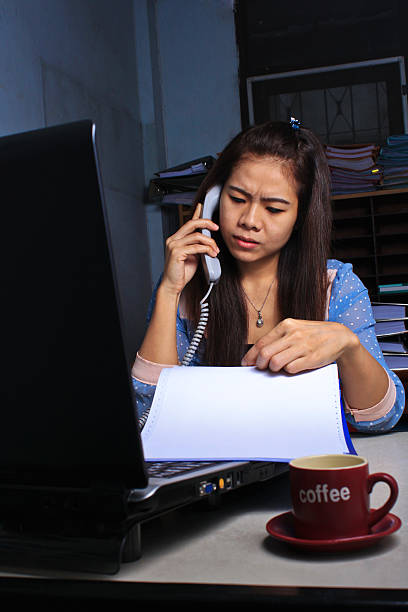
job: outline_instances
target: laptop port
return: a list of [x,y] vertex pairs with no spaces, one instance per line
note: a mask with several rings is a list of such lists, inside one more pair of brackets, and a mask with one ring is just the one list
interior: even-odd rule
[[236,486],[238,486],[242,485],[243,481],[243,471],[240,471],[236,473],[236,482],[235,480]]
[[211,482],[206,481],[202,481],[204,482],[199,483],[199,495],[202,496],[208,495],[214,492],[217,488],[215,484]]

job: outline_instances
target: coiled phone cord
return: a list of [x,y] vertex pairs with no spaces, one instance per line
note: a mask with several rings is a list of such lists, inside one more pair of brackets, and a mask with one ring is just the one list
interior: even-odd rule
[[[200,306],[201,312],[198,324],[192,340],[188,348],[181,364],[185,366],[189,364],[195,353],[204,334],[209,314],[209,306],[206,301],[215,283],[210,283],[209,289],[204,297],[200,302]],[[142,430],[148,418],[150,410],[150,406],[149,405],[138,419],[140,431]]]
[[208,321],[209,311],[209,306],[206,301],[215,283],[210,283],[209,289],[204,297],[200,302],[200,307],[201,311],[199,321],[195,332],[192,340],[188,348],[181,364],[185,366],[190,363],[200,343],[205,331],[206,326]]

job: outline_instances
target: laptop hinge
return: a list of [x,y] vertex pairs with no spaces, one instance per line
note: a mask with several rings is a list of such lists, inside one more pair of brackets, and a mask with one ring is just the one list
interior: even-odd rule
[[115,484],[98,482],[87,488],[53,487],[37,487],[17,485],[0,485],[0,566],[13,568],[50,568],[68,570],[98,572],[110,574],[118,572],[121,561],[135,560],[141,556],[140,535],[140,525],[128,515],[127,490],[123,487]]
[[76,517],[89,518],[108,521],[118,521],[125,520],[128,514],[127,491],[124,487],[102,483],[94,483],[89,487],[65,487],[47,486],[41,487],[26,485],[0,485],[0,518],[5,518],[9,516],[22,518],[33,517],[48,519],[66,517]]

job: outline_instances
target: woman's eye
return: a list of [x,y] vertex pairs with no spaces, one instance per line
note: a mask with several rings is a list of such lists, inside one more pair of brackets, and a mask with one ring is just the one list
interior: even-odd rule
[[267,210],[272,213],[279,213],[284,211],[282,209],[278,209],[273,207],[267,207]]
[[233,202],[240,203],[244,203],[245,201],[244,199],[234,196],[230,195],[230,197]]

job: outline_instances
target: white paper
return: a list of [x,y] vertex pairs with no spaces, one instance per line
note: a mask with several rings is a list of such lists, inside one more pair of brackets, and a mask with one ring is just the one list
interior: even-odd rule
[[162,370],[148,419],[142,432],[142,440],[146,460],[267,460],[288,461],[296,457],[313,454],[336,453],[349,453],[342,421],[337,365],[332,364],[322,368],[295,375],[258,370],[254,367],[175,367]]

